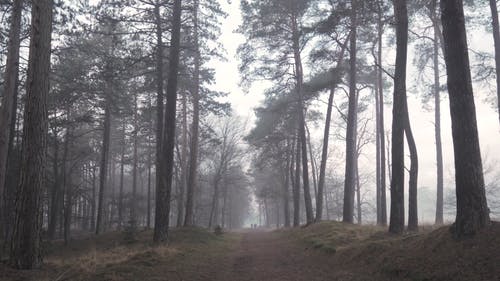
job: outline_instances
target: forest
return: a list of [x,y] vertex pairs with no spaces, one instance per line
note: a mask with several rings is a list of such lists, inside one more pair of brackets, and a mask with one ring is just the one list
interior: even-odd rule
[[500,242],[500,157],[500,30],[497,1],[452,0],[2,0],[0,10],[0,280],[500,280]]

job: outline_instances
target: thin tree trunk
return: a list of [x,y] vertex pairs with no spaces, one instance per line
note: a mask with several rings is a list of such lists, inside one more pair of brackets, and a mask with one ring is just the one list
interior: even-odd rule
[[304,197],[306,214],[306,221],[308,225],[314,221],[314,217],[310,192],[307,149],[306,127],[305,118],[305,108],[304,99],[302,91],[303,83],[303,72],[301,55],[300,50],[300,33],[299,33],[297,20],[295,14],[292,18],[293,36],[293,44],[296,80],[296,88],[298,100],[298,105],[299,131],[300,142],[302,151],[302,162],[303,184]]
[[193,111],[193,115],[191,137],[189,167],[189,175],[187,183],[186,208],[184,226],[192,226],[194,223],[194,198],[196,189],[198,182],[198,157],[199,135],[199,130],[200,92],[200,68],[201,60],[198,33],[199,26],[198,25],[198,20],[199,0],[194,0],[193,10],[194,22],[194,38],[195,42],[194,67],[194,72]]
[[[322,220],[323,210],[323,203],[324,192],[326,169],[327,160],[328,156],[329,136],[334,97],[336,85],[336,83],[334,75],[334,71],[332,69],[332,84],[330,90],[330,92],[327,109],[327,113],[325,121],[325,125],[323,141],[322,154],[318,183],[318,192],[316,200],[316,217],[315,219],[317,223]],[[337,68],[343,60],[348,41],[350,36],[348,36],[345,42],[341,47],[341,51],[338,59]],[[326,206],[326,200],[325,203]]]
[[407,52],[408,29],[407,6],[405,0],[396,0],[394,3],[394,12],[396,19],[396,42],[397,46],[396,63],[394,86],[394,94],[392,140],[392,171],[391,194],[391,212],[389,230],[392,233],[399,234],[403,233],[405,220],[404,207],[404,179],[405,175],[404,164],[404,132],[406,125],[407,114],[405,114],[406,108],[406,74]]
[[296,144],[295,165],[295,183],[293,187],[294,212],[293,226],[297,228],[300,224],[300,172],[301,155],[300,151],[301,143],[299,137],[297,136]]
[[23,128],[20,180],[16,196],[14,223],[9,263],[14,267],[20,269],[32,269],[40,266],[42,262],[42,254],[41,239],[43,218],[41,195],[44,187],[46,150],[47,146],[46,139],[48,129],[47,122],[47,98],[49,90],[49,80],[51,45],[52,19],[53,2],[49,0],[41,0],[32,2],[31,29],[31,35],[26,87],[26,101]]
[[[4,81],[4,91],[2,95],[2,101],[0,109],[0,229],[8,229],[7,225],[8,215],[7,215],[6,201],[4,197],[6,180],[7,166],[10,139],[14,132],[11,129],[16,117],[15,112],[18,91],[19,61],[20,37],[23,0],[14,0],[12,8],[7,56],[7,60],[5,68]],[[5,232],[1,231],[0,235],[5,234],[5,238],[8,238]]]
[[137,95],[135,95],[134,100],[134,120],[133,143],[133,153],[132,182],[132,194],[130,208],[131,206],[130,213],[130,225],[134,231],[138,223],[137,208],[137,189],[138,167],[138,150],[139,142],[138,144],[139,121],[137,99]]
[[356,77],[357,45],[356,47],[357,35],[357,21],[356,0],[352,0],[351,25],[350,50],[350,59],[349,82],[349,95],[348,116],[346,138],[346,160],[345,179],[344,194],[343,217],[343,222],[353,223],[354,209],[355,181],[356,152],[357,138],[357,98]]
[[379,113],[378,117],[380,145],[380,208],[380,225],[385,226],[387,225],[387,214],[386,191],[386,179],[385,138],[384,108],[384,95],[382,63],[383,41],[382,43],[383,28],[382,17],[383,17],[381,4],[379,1],[378,16],[378,23],[377,25],[379,37],[378,40],[378,48],[377,53],[379,65],[378,74],[377,72],[378,87]]
[[[66,198],[64,208],[64,241],[65,245],[68,245],[70,237],[71,224],[72,218],[73,196],[73,187],[71,181],[71,168],[68,169],[69,149],[70,135],[71,135],[69,126],[67,126],[66,131],[63,154],[62,163],[62,169],[63,185],[66,192]],[[67,109],[68,122],[70,117],[69,108]]]
[[157,88],[156,99],[157,106],[156,135],[156,144],[155,167],[155,190],[163,190],[161,178],[162,171],[162,158],[163,130],[164,108],[164,54],[162,20],[160,8],[161,8],[160,0],[156,0],[154,10],[156,30],[157,49],[156,52],[156,84]]
[[441,13],[445,51],[445,58],[448,76],[448,84],[452,125],[452,133],[454,146],[457,211],[456,221],[452,228],[457,238],[472,236],[480,230],[490,224],[489,210],[487,206],[486,196],[477,126],[476,113],[471,79],[465,23],[462,1],[447,1],[441,1]]
[[443,192],[444,188],[443,163],[442,138],[441,137],[441,107],[439,65],[439,53],[440,37],[439,20],[437,14],[437,0],[433,0],[431,6],[431,18],[434,28],[433,60],[434,76],[434,87],[433,87],[435,102],[435,132],[436,154],[437,176],[437,188],[436,211],[435,224],[440,225],[444,223],[443,208],[444,210],[443,198],[444,200]]
[[184,201],[184,194],[186,189],[187,183],[188,171],[187,158],[188,154],[187,117],[187,96],[185,91],[183,95],[182,106],[182,147],[180,163],[181,165],[181,179],[180,184],[178,188],[179,190],[177,206],[177,227],[181,227],[183,225],[184,215],[184,208],[185,210]]
[[[361,187],[360,182],[358,165],[358,161],[356,161],[356,168],[355,166],[356,172],[356,188],[357,208],[357,222],[360,226],[362,223],[362,214],[361,195]],[[357,156],[356,158],[359,158],[359,152]]]
[[290,218],[289,193],[290,177],[290,173],[289,173],[291,166],[291,159],[289,151],[290,151],[290,142],[291,141],[287,140],[286,162],[286,166],[283,172],[283,169],[282,171],[284,178],[283,194],[284,208],[285,223],[285,227],[290,227],[291,225]]
[[497,102],[499,113],[499,119],[500,117],[500,30],[498,13],[497,4],[497,0],[489,0],[490,7],[492,16],[492,28],[494,40],[495,52],[496,77],[497,89]]
[[405,131],[406,137],[410,153],[411,167],[410,165],[409,188],[409,203],[408,230],[413,232],[418,231],[418,201],[417,197],[418,189],[418,155],[416,145],[410,124],[409,118],[408,107],[406,103],[405,108],[406,106]]
[[164,130],[165,137],[164,137],[162,149],[164,156],[160,170],[162,174],[161,177],[162,185],[156,189],[156,195],[155,228],[153,240],[157,243],[168,240],[168,230],[170,218],[170,204],[172,184],[174,160],[175,133],[176,121],[177,94],[178,74],[179,69],[180,47],[182,0],[175,0],[173,11],[170,54],[170,59],[167,90],[167,105],[165,117]]
[[317,186],[316,167],[317,166],[314,159],[313,154],[311,140],[310,132],[308,127],[306,123],[307,141],[308,145],[309,153],[311,168],[312,177],[313,181],[314,193],[314,197],[317,201],[318,193]]
[[119,193],[118,204],[118,227],[120,230],[123,226],[123,212],[124,204],[123,206],[124,188],[124,172],[125,162],[126,142],[126,138],[125,121],[123,121],[122,124],[122,131],[123,137],[121,146],[120,167]]

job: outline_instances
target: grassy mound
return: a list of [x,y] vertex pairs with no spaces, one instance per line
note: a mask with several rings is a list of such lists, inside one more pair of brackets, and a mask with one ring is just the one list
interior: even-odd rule
[[[18,271],[10,269],[4,265],[0,265],[0,280],[97,280],[202,280],[210,274],[210,267],[211,261],[225,255],[238,238],[234,233],[220,236],[201,228],[183,228],[171,230],[169,243],[155,247],[151,243],[152,231],[145,231],[137,233],[134,242],[130,242],[121,232],[115,232],[73,241],[67,247],[60,241],[53,242],[46,247],[46,255],[43,268],[35,271]],[[193,266],[197,267],[201,272],[193,272]]]
[[417,234],[408,234],[401,236],[395,236],[388,234],[384,228],[372,226],[361,226],[332,222],[323,222],[306,228],[284,231],[283,234],[299,240],[306,245],[323,250],[331,257],[332,263],[339,267],[339,271],[355,273],[358,277],[352,280],[452,280],[500,280],[500,223],[494,223],[475,237],[467,240],[455,240],[447,227],[436,229],[425,229]]

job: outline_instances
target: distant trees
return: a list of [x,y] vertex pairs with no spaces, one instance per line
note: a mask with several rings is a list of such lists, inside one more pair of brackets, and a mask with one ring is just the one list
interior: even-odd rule
[[445,0],[440,3],[443,31],[446,67],[448,75],[448,85],[452,123],[452,130],[455,160],[455,172],[457,207],[457,214],[455,223],[452,228],[456,236],[460,238],[470,236],[488,225],[490,220],[485,193],[485,187],[476,120],[476,113],[471,79],[465,23],[462,1],[455,1]]

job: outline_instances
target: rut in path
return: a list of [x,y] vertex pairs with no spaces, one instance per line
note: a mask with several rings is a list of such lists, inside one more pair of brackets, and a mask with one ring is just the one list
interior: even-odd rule
[[311,281],[332,280],[332,276],[344,275],[341,280],[351,280],[349,274],[339,274],[339,272],[335,272],[335,267],[329,261],[328,255],[319,252],[293,242],[274,232],[254,231],[250,231],[243,234],[243,237],[238,247],[228,256],[223,269],[218,272],[216,280],[235,281],[235,280],[248,281]]

